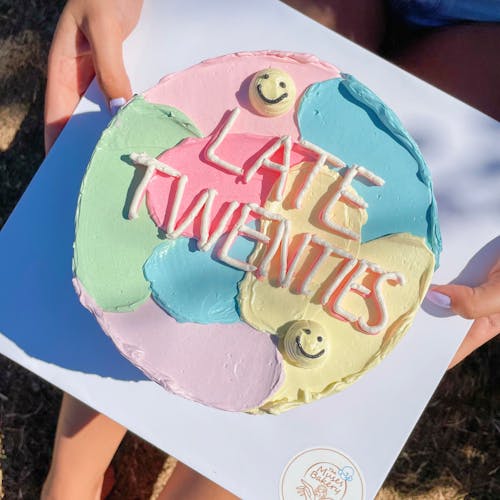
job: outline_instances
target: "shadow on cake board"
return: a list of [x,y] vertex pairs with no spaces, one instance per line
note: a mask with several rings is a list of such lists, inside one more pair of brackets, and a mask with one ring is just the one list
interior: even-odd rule
[[81,306],[72,285],[72,264],[75,212],[81,181],[95,145],[110,119],[109,113],[104,106],[94,83],[86,97],[101,107],[99,111],[75,115],[64,129],[63,138],[56,143],[26,192],[0,233],[0,272],[3,290],[0,308],[0,331],[29,356],[68,369],[123,380],[146,380],[145,376],[119,354],[111,341],[102,331],[90,313]]

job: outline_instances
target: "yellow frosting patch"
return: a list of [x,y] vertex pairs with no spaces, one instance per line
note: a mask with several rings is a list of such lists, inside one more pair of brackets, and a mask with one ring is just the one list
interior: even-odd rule
[[[267,279],[261,280],[256,278],[254,274],[248,273],[240,285],[239,304],[241,314],[245,321],[257,329],[275,334],[279,328],[289,321],[302,319],[311,302],[318,301],[318,296],[322,290],[323,281],[341,263],[342,259],[329,258],[312,278],[310,288],[316,292],[312,298],[297,292],[307,274],[321,254],[322,246],[311,244],[305,250],[289,288],[282,288],[278,286],[280,271],[280,251],[273,260]],[[348,239],[329,230],[320,220],[321,209],[327,204],[328,199],[337,188],[342,179],[338,173],[325,166],[319,171],[304,197],[300,209],[294,208],[297,195],[313,168],[313,164],[305,162],[294,167],[290,172],[283,202],[266,202],[265,208],[288,219],[291,223],[289,258],[291,260],[299,248],[305,234],[312,234],[334,246],[355,256],[359,253],[360,243],[356,240]],[[331,216],[336,222],[359,233],[367,218],[366,211],[341,202],[334,205]],[[261,231],[271,236],[278,224],[262,220]],[[253,263],[258,263],[266,249],[263,245],[258,245],[250,260]],[[272,311],[277,313],[281,316],[275,320]],[[332,268],[332,259],[337,263]]]
[[[302,403],[317,399],[338,391],[357,380],[361,375],[380,361],[394,346],[408,329],[428,287],[434,267],[434,256],[427,248],[423,239],[405,233],[385,237],[362,245],[360,257],[376,262],[387,269],[395,269],[405,274],[406,280],[405,286],[393,286],[386,284],[383,290],[389,318],[388,327],[377,335],[368,335],[359,331],[348,322],[338,320],[325,311],[322,305],[311,304],[303,310],[303,318],[320,322],[326,331],[329,345],[325,362],[317,369],[303,370],[286,362],[285,368],[286,378],[283,387],[261,408],[267,411],[280,412]],[[364,302],[352,292],[344,303],[346,309],[360,313],[365,309]],[[274,309],[274,321],[276,325],[282,321],[287,321],[286,314],[282,314],[280,319],[279,310]],[[274,288],[278,293],[287,291]],[[273,314],[269,308],[265,314]],[[279,326],[276,332],[281,333]]]
[[[352,383],[384,357],[402,336],[410,325],[428,287],[434,267],[434,256],[428,249],[423,238],[404,233],[384,237],[364,244],[336,235],[322,227],[318,213],[325,204],[325,198],[338,181],[339,175],[329,169],[321,170],[304,199],[301,210],[293,208],[293,201],[311,164],[304,164],[291,172],[283,205],[276,202],[266,204],[266,208],[291,220],[291,240],[309,232],[315,234],[330,244],[351,254],[358,259],[374,263],[387,272],[399,273],[405,277],[404,285],[388,279],[379,286],[388,319],[382,331],[372,335],[362,332],[357,324],[340,318],[332,310],[331,300],[323,306],[321,299],[327,286],[341,270],[345,259],[332,255],[328,256],[314,274],[309,284],[310,296],[298,293],[302,282],[321,252],[312,244],[308,245],[289,287],[279,287],[280,265],[280,251],[272,260],[268,276],[260,278],[249,272],[240,284],[239,304],[242,318],[257,329],[277,334],[280,338],[280,348],[284,351],[284,339],[296,321],[305,320],[322,325],[323,344],[328,346],[319,363],[308,363],[306,368],[285,355],[285,382],[278,392],[259,409],[276,413],[338,391]],[[341,300],[342,309],[356,317],[361,317],[370,325],[376,324],[382,314],[373,290],[377,273],[367,271],[358,281],[372,293],[362,294],[350,289]],[[332,217],[336,223],[359,232],[366,219],[366,212],[340,201],[334,205]],[[314,354],[320,351],[317,343],[312,347],[306,344],[307,334],[301,333],[298,339],[306,345],[305,351]],[[258,244],[251,261],[257,264],[265,251],[265,245]],[[271,237],[275,224],[266,221],[260,229]],[[294,257],[293,244],[288,262]]]

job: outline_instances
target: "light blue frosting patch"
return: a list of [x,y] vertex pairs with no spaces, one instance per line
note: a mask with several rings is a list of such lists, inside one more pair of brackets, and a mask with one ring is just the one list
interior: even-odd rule
[[[240,321],[236,299],[238,292],[238,283],[243,279],[245,272],[229,266],[216,259],[212,253],[199,251],[195,239],[179,238],[175,240],[168,240],[156,247],[144,266],[144,273],[150,284],[153,298],[160,306],[179,322],[191,322],[204,324],[217,323],[232,323]],[[230,252],[230,256],[245,262],[253,251],[255,242],[238,236]]]
[[425,238],[438,263],[441,244],[436,205],[432,192],[432,185],[428,169],[415,142],[408,134],[395,114],[370,90],[349,74],[342,77],[315,84],[308,88],[302,99],[298,114],[298,120],[301,137],[336,155],[349,165],[356,164],[362,165],[385,180],[384,186],[375,186],[358,177],[351,184],[368,204],[368,220],[362,229],[362,243],[390,234],[406,232]]

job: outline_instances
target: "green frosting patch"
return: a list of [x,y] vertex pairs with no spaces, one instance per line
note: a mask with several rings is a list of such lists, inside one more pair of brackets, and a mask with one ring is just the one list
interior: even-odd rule
[[82,183],[76,217],[76,233],[73,264],[75,275],[100,307],[106,311],[130,311],[140,305],[150,294],[149,282],[143,276],[143,264],[161,240],[157,228],[151,219],[143,202],[136,220],[128,220],[127,214],[134,190],[144,173],[144,169],[134,167],[129,158],[130,152],[146,153],[154,157],[177,144],[185,138],[202,135],[192,122],[179,110],[166,106],[148,103],[141,96],[137,96],[120,111],[105,131],[96,147]]

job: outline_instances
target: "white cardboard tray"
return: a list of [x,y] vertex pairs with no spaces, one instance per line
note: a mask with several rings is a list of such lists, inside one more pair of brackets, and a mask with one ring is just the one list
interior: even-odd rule
[[[468,328],[468,322],[454,316],[443,319],[436,310],[424,305],[409,333],[386,360],[346,391],[276,417],[229,413],[205,407],[167,393],[122,359],[88,312],[81,307],[71,286],[71,267],[74,215],[80,183],[94,146],[110,117],[94,82],[0,234],[0,269],[2,297],[0,306],[0,352],[117,421],[245,499],[277,499],[280,476],[289,459],[304,449],[324,446],[342,450],[358,464],[366,482],[366,498],[374,497],[424,408]],[[125,58],[134,91],[139,92],[155,84],[163,75],[183,69],[204,59],[238,51],[273,49],[313,53],[363,81],[394,109],[420,146],[433,175],[445,248],[434,282],[447,282],[459,276],[469,283],[479,282],[500,248],[498,235],[500,176],[499,123],[409,75],[278,2],[266,0],[244,1],[146,0],[139,25],[125,45]]]

